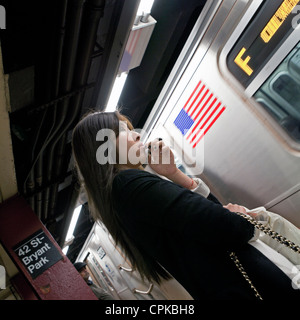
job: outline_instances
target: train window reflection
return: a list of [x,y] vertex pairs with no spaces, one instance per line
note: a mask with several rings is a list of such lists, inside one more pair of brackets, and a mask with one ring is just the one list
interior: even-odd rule
[[300,42],[298,44],[261,87],[254,96],[259,103],[273,116],[285,131],[290,135],[292,139],[300,143]]
[[299,84],[288,75],[284,74],[285,75],[281,75],[274,83],[273,86],[274,91],[278,93],[284,100],[295,108],[300,110],[300,84]]

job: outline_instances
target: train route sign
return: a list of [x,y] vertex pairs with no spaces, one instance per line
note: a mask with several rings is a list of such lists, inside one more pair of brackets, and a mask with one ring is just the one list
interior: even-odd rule
[[48,237],[42,229],[41,229],[36,232],[13,247],[14,251],[33,279],[34,279],[64,257],[61,254]]

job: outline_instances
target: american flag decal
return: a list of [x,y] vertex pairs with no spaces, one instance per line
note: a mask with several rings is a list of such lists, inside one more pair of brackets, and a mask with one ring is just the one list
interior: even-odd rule
[[226,107],[222,105],[222,103],[206,85],[200,80],[197,85],[176,118],[174,122],[175,126],[179,129],[189,143],[195,148],[201,140],[207,133],[226,109]]

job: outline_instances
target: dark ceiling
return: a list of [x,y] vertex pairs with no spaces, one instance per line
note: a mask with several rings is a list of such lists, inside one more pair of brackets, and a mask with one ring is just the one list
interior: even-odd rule
[[[8,80],[11,107],[10,114],[11,130],[16,171],[19,193],[26,198],[37,215],[48,228],[58,243],[62,245],[79,192],[79,188],[73,168],[71,153],[70,137],[75,124],[86,111],[92,109],[103,110],[116,75],[135,15],[139,0],[43,0],[30,0],[24,1],[11,0],[0,2],[6,7],[7,19],[6,30],[1,31],[1,43],[5,75],[9,75]],[[130,71],[127,81],[119,102],[122,107],[122,112],[131,119],[135,127],[142,128],[182,49],[206,1],[202,0],[155,0],[151,14],[157,22],[140,67]],[[69,258],[74,261],[93,224],[89,217],[88,208],[85,203],[75,234],[75,239],[68,252]],[[99,97],[99,91],[107,93]]]

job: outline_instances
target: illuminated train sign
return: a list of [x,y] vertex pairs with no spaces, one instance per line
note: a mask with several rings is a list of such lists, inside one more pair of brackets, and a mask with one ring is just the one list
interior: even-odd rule
[[246,88],[257,74],[269,60],[272,55],[288,36],[291,34],[295,27],[295,18],[294,11],[300,3],[300,0],[273,0],[271,1],[264,1],[257,14],[251,21],[249,25],[243,33],[229,54],[227,62],[229,69]]

